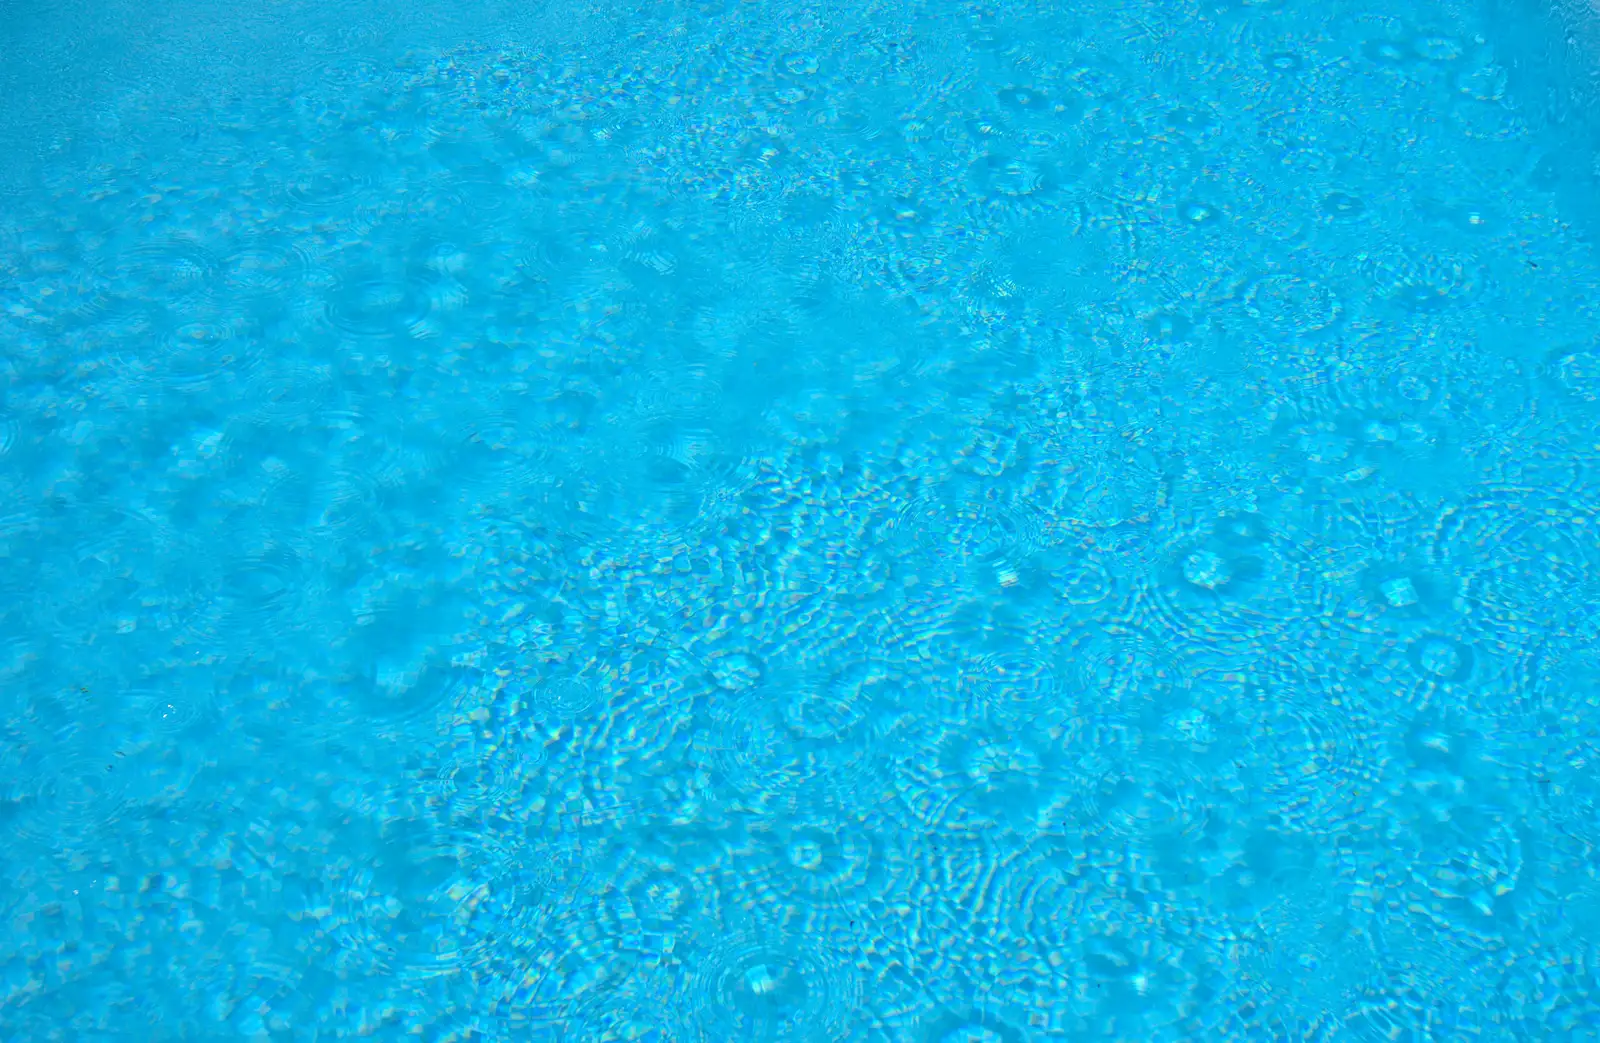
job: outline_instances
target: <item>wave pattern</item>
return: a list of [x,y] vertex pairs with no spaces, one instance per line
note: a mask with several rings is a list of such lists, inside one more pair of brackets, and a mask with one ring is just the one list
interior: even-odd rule
[[[0,204],[0,834],[6,845],[0,1036],[7,1039],[870,1040],[1580,1040],[1600,1025],[1600,885],[1600,355],[1592,94],[1509,7],[1231,0],[1200,5],[764,4],[699,1],[509,10],[467,45],[467,13],[395,4],[375,23],[346,5],[149,21],[101,74],[45,79],[83,109]],[[44,75],[26,47],[0,84]],[[1587,40],[1592,14],[1555,18]]]

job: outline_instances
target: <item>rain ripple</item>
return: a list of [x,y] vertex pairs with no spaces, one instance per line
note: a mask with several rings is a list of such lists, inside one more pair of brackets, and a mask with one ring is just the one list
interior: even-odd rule
[[96,264],[96,273],[111,294],[135,302],[153,301],[169,308],[190,303],[213,290],[221,265],[216,253],[193,238],[173,237],[144,243],[113,254]]
[[255,307],[270,301],[287,301],[306,280],[311,267],[310,258],[298,244],[293,242],[280,244],[270,240],[263,239],[245,245],[220,260],[215,300]]
[[683,995],[689,1029],[698,1038],[758,1042],[787,1040],[837,1038],[860,1010],[864,988],[855,968],[833,949],[841,940],[837,930],[811,928],[802,934],[775,929],[723,932],[709,946],[689,957],[689,979]]

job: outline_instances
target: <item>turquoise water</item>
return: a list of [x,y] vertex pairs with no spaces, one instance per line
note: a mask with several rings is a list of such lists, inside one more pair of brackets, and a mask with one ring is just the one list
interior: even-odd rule
[[772,4],[702,1],[584,8],[3,4],[0,145],[0,1039],[1018,1043],[1049,1040],[1574,1041],[1600,1037],[1600,353],[1593,129],[1579,60],[1551,65],[1549,29],[1507,5],[1211,0],[1201,4]]

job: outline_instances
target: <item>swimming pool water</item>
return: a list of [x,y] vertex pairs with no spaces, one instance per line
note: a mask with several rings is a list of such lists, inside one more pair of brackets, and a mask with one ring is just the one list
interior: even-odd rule
[[590,7],[8,7],[0,275],[0,1038],[7,1040],[1091,1041],[1590,1040],[1600,1034],[1600,379],[1592,137],[1562,106],[1583,88],[1505,4],[1205,0],[1198,4],[688,2]]

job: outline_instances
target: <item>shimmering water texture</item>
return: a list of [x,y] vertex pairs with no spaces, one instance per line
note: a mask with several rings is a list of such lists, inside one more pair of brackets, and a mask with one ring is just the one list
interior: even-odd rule
[[0,211],[0,1039],[22,1041],[314,1040],[995,1043],[1054,1040],[1571,1041],[1600,1039],[1600,274],[1550,175],[1580,159],[1520,108],[1488,25],[1460,5],[1262,2],[797,7],[711,2],[631,8],[581,45],[515,38],[449,49],[383,32],[307,32],[299,65],[236,90],[103,91]]

